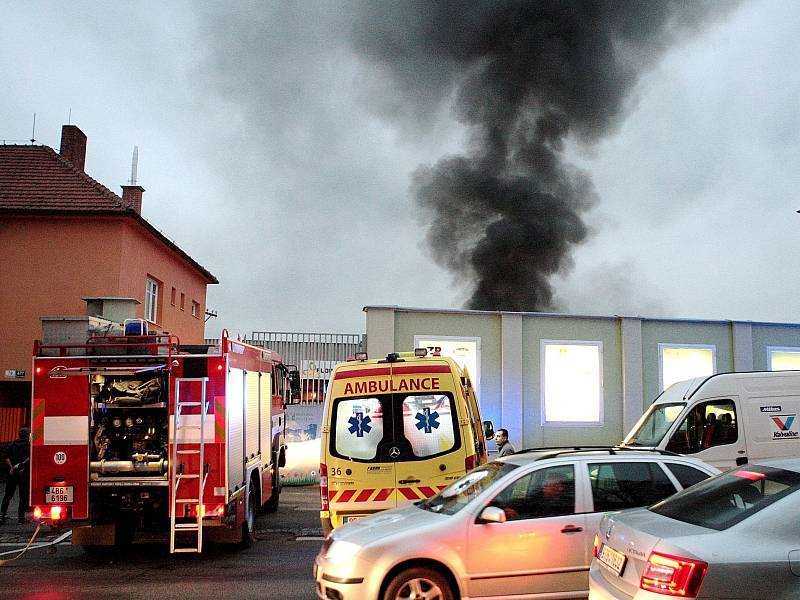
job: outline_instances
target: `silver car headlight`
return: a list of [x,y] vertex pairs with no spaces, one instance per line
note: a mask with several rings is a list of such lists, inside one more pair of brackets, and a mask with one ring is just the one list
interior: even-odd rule
[[325,555],[325,559],[333,563],[342,563],[350,560],[361,550],[361,546],[351,542],[339,540],[336,540],[329,546]]

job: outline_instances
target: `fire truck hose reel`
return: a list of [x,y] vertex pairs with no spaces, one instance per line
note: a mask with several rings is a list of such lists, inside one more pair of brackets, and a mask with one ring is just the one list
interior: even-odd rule
[[89,470],[93,473],[120,473],[125,472],[148,473],[156,473],[163,474],[167,472],[168,462],[166,459],[152,461],[137,461],[111,460],[91,461]]

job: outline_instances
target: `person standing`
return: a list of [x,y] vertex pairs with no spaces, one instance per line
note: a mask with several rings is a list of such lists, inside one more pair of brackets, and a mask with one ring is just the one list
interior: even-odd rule
[[502,428],[497,430],[495,437],[499,453],[499,457],[507,456],[515,453],[515,450],[511,444],[508,440],[508,434],[507,430]]
[[5,462],[9,472],[6,482],[5,492],[0,509],[0,525],[5,523],[8,506],[17,488],[19,488],[18,523],[24,523],[29,503],[29,496],[30,430],[26,427],[22,427],[19,431],[19,438],[9,445],[6,452]]

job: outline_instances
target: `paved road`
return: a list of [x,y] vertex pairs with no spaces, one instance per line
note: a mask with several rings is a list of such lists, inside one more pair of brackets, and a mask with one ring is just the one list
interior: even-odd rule
[[[318,490],[314,487],[285,487],[281,497],[281,506],[276,514],[259,516],[257,526],[258,540],[250,549],[240,550],[223,547],[207,547],[201,555],[170,555],[164,544],[136,544],[123,553],[111,551],[94,556],[68,544],[30,549],[24,556],[0,567],[0,599],[41,600],[104,599],[112,600],[133,598],[167,600],[213,599],[248,599],[313,600],[315,596],[311,572],[313,561],[321,543],[318,515]],[[13,523],[0,528],[0,552],[6,552],[24,544],[33,532],[33,524],[17,525],[14,518]],[[48,532],[41,537],[51,541],[56,534]],[[0,559],[7,559],[14,555],[4,555]]]

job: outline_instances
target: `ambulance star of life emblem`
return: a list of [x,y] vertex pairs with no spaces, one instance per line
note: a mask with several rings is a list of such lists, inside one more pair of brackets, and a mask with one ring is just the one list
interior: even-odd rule
[[398,447],[394,446],[390,448],[389,454],[390,458],[398,458],[400,455],[400,450]]

